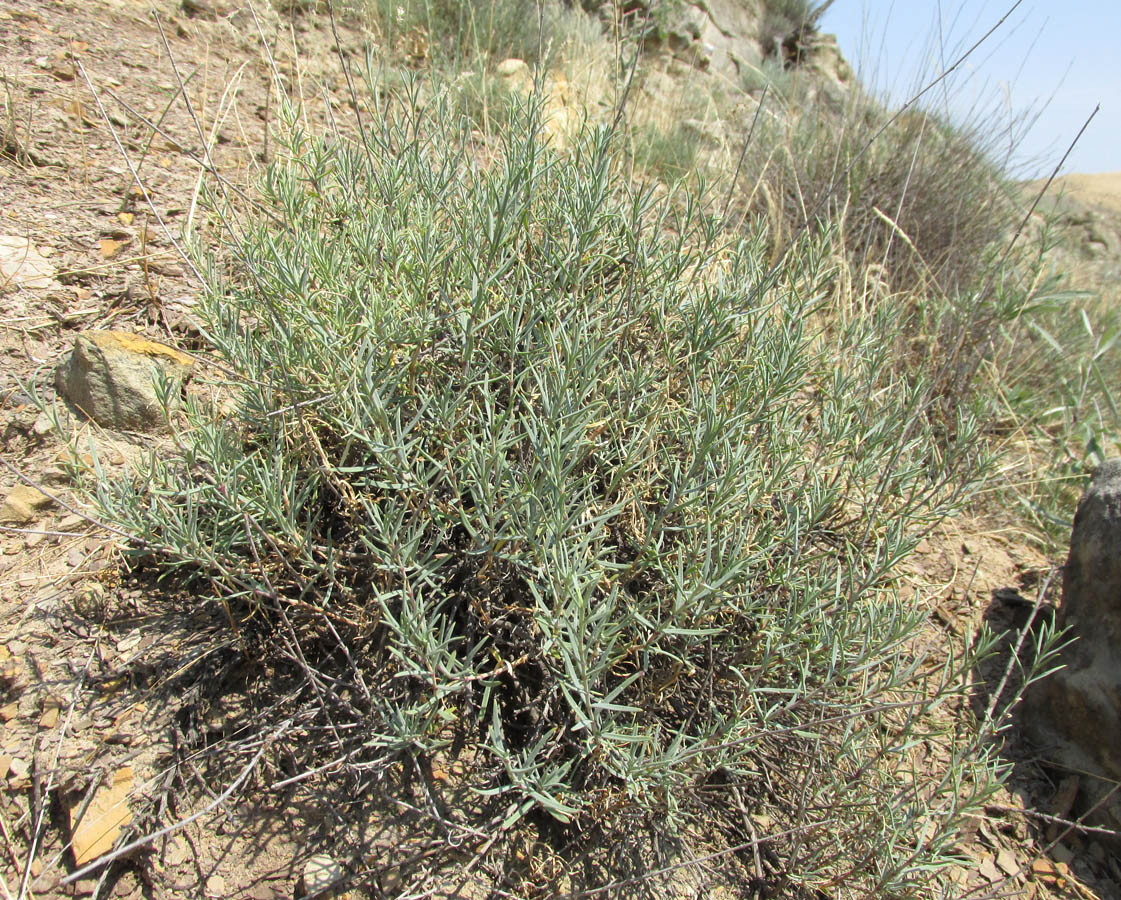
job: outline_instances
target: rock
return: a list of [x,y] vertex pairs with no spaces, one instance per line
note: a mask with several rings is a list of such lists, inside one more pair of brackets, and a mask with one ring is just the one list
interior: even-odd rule
[[738,77],[747,67],[759,65],[764,55],[757,39],[762,12],[758,4],[735,0],[708,0],[704,2],[681,3],[669,7],[669,19],[647,42],[648,48],[656,49],[661,45],[676,58],[699,68],[730,78]]
[[531,69],[525,61],[515,58],[509,58],[500,63],[495,69],[495,73],[501,80],[503,86],[508,91],[528,96],[534,91],[534,81]]
[[17,287],[49,289],[56,289],[61,286],[54,280],[55,268],[32,243],[29,238],[0,234],[0,292]]
[[111,850],[122,828],[131,822],[131,812],[128,805],[128,798],[133,788],[134,780],[132,768],[127,766],[120,769],[98,787],[84,815],[77,819],[82,805],[80,801],[69,810],[72,847],[76,865],[81,866],[103,855]]
[[508,58],[498,64],[495,70],[496,74],[503,78],[507,78],[528,76],[530,72],[529,66],[524,60],[516,58]]
[[34,439],[38,441],[44,440],[56,430],[53,418],[45,412],[40,412],[31,427],[31,434]]
[[844,88],[853,80],[853,69],[844,58],[838,46],[836,37],[832,35],[814,35],[810,40],[808,50],[809,70],[820,78],[833,85]]
[[21,484],[12,488],[8,493],[0,510],[0,523],[14,525],[25,524],[34,520],[40,512],[50,507],[54,502],[51,498],[37,489],[27,485]]
[[72,354],[56,371],[56,387],[60,394],[87,416],[104,427],[121,430],[152,430],[165,426],[164,413],[157,395],[156,385],[161,377],[171,381],[170,410],[178,409],[182,386],[190,376],[194,363],[190,357],[172,348],[128,332],[112,331],[91,331],[78,336]]
[[335,892],[330,889],[345,877],[346,873],[342,866],[330,856],[324,854],[320,854],[310,858],[305,865],[298,887],[298,897],[333,897]]
[[[1070,772],[1081,772],[1081,796],[1087,808],[1095,805],[1108,793],[1109,783],[1121,782],[1121,756],[1114,741],[1121,732],[1121,458],[1104,463],[1097,471],[1078,506],[1073,525],[1069,556],[1064,570],[1062,602],[1058,614],[1058,625],[1068,628],[1072,642],[1063,649],[1058,660],[1064,667],[1032,687],[1026,694],[1021,719],[1026,735],[1040,748],[1045,757]],[[1114,828],[1121,826],[1121,802],[1114,798],[1096,818]]]
[[[13,657],[8,647],[0,644],[0,690],[5,697],[12,696],[19,696],[28,687],[29,679],[26,671],[17,658]],[[0,779],[4,778],[0,774]]]
[[[547,144],[559,150],[565,149],[573,135],[578,132],[582,121],[581,108],[565,76],[558,72],[548,73],[543,82],[542,136]],[[532,70],[525,61],[515,58],[509,58],[500,63],[494,70],[507,90],[528,96],[537,89]]]

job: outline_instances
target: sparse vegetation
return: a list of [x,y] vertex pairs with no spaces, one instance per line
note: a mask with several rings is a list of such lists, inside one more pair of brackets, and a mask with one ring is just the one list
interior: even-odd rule
[[818,2],[811,0],[764,0],[758,37],[765,56],[777,58],[784,64],[797,62],[804,38],[816,32],[817,22],[826,8],[831,5],[832,1]]
[[368,11],[386,46],[411,59],[415,65],[432,63],[458,71],[495,64],[510,56],[548,67],[557,63],[566,52],[589,40],[598,29],[588,16],[560,0],[479,0],[369,0]]

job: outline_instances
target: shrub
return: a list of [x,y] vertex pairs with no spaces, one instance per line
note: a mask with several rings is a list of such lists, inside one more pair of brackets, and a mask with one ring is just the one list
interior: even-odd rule
[[[972,737],[933,713],[965,692],[964,676],[992,644],[984,635],[970,652],[936,665],[915,640],[925,618],[892,589],[892,571],[922,533],[966,495],[982,469],[968,409],[948,439],[925,424],[926,385],[888,364],[901,326],[893,310],[838,323],[822,316],[831,236],[806,232],[774,270],[760,239],[729,236],[696,195],[662,198],[619,178],[611,130],[590,130],[566,156],[543,145],[535,106],[514,107],[502,146],[483,155],[443,92],[421,107],[413,90],[357,143],[306,134],[292,111],[283,149],[259,186],[263,214],[235,232],[232,209],[214,207],[229,250],[199,259],[210,280],[201,307],[203,331],[237,390],[232,413],[192,400],[175,455],[154,454],[137,476],[89,485],[106,518],[138,537],[132,553],[166,577],[184,578],[200,601],[220,605],[273,666],[329,673],[306,679],[303,702],[320,705],[347,761],[428,761],[466,752],[470,784],[506,829],[531,816],[544,835],[607,833],[635,822],[749,851],[770,890],[820,889],[881,898],[919,889],[949,859],[956,828],[994,786],[984,728]],[[946,772],[916,773],[910,748],[920,741],[941,747],[952,762]]]
[[[970,128],[955,126],[928,112],[907,112],[892,121],[892,113],[855,91],[845,102],[821,93],[816,98],[796,97],[785,115],[762,115],[747,151],[742,181],[748,186],[745,196],[770,197],[782,221],[781,234],[797,233],[820,220],[836,225],[846,256],[855,272],[882,270],[890,287],[920,295],[934,292],[952,296],[979,286],[991,269],[991,248],[1009,235],[1015,220],[1003,170],[986,151],[986,145]],[[883,128],[870,147],[868,141]]]
[[423,61],[432,61],[458,68],[491,64],[512,56],[548,66],[569,47],[577,48],[588,43],[599,30],[598,23],[580,10],[558,0],[388,0],[368,0],[368,9],[375,25],[389,47]]
[[804,38],[816,32],[817,23],[821,15],[831,5],[832,0],[815,3],[810,0],[763,0],[757,37],[766,57],[777,57],[780,61],[796,63],[800,61]]

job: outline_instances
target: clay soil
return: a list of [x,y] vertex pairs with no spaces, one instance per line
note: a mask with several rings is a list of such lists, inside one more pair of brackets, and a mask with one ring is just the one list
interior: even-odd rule
[[[284,720],[284,688],[248,663],[237,680],[217,661],[241,652],[220,613],[120,565],[117,536],[96,527],[74,499],[63,444],[45,428],[28,390],[54,396],[50,372],[84,329],[134,331],[193,353],[204,349],[190,316],[198,290],[171,239],[195,222],[201,167],[213,168],[232,184],[247,187],[269,156],[269,123],[276,107],[266,41],[287,90],[313,96],[343,118],[349,104],[330,26],[323,15],[227,9],[198,2],[4,0],[0,16],[0,238],[40,259],[41,279],[0,285],[0,497],[27,480],[49,493],[53,502],[27,522],[2,526],[0,543],[0,892],[5,897],[279,898],[301,895],[300,877],[310,857],[326,852],[345,868],[352,897],[398,896],[410,886],[402,857],[439,861],[410,896],[517,895],[516,879],[503,881],[493,860],[441,849],[406,802],[333,781],[330,764],[312,778],[286,742],[301,724]],[[959,894],[974,897],[1121,897],[1121,867],[1104,841],[1061,824],[1072,808],[1068,782],[1037,765],[1012,731],[1005,750],[1014,778],[960,838]],[[909,591],[930,610],[929,642],[943,648],[966,639],[983,626],[1018,627],[1053,565],[1029,540],[982,514],[944,525],[925,542],[909,567]],[[78,861],[94,852],[73,826],[83,813],[120,828],[108,836],[119,848],[198,816],[76,879]],[[137,448],[136,437],[88,433],[106,464],[120,467]],[[368,35],[356,21],[342,21],[338,35],[344,54],[358,54]],[[978,704],[1000,675],[978,672]],[[1121,205],[1121,176],[1112,176],[1107,196]],[[98,809],[107,796],[116,814]]]

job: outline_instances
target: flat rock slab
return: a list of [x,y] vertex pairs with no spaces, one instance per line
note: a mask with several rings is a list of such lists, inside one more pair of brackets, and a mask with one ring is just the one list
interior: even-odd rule
[[72,845],[76,865],[80,866],[97,859],[112,849],[122,828],[131,822],[132,817],[128,802],[134,783],[132,767],[124,767],[113,774],[95,792],[91,802],[79,820],[80,804],[70,809]]
[[34,520],[40,512],[51,506],[54,502],[50,497],[35,488],[22,484],[14,487],[9,491],[0,509],[0,523],[12,525],[25,524]]
[[59,284],[55,280],[55,267],[40,252],[30,239],[31,238],[0,234],[0,292],[17,287],[48,289],[58,288]]
[[178,410],[183,385],[190,376],[194,363],[192,358],[168,346],[128,332],[116,331],[91,331],[78,336],[72,354],[56,369],[56,387],[60,394],[81,412],[103,427],[116,430],[157,430],[167,427],[166,416],[157,391],[157,386],[163,379],[170,383],[168,412]]

